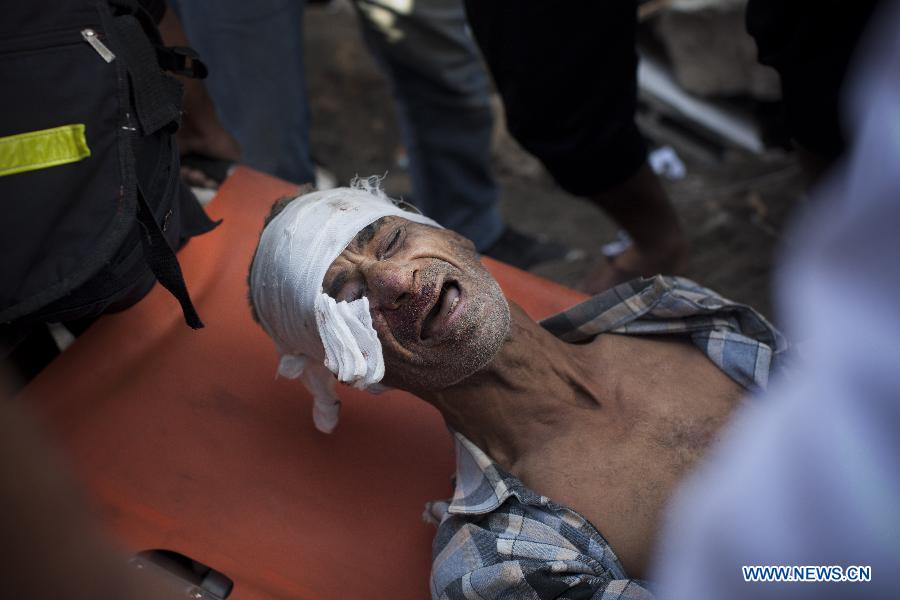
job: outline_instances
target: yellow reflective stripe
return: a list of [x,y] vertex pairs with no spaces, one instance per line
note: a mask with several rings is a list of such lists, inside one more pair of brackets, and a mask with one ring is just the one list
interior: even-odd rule
[[78,161],[88,157],[91,153],[86,141],[84,124],[71,124],[48,129],[23,133],[0,138],[0,176],[8,175],[45,168]]

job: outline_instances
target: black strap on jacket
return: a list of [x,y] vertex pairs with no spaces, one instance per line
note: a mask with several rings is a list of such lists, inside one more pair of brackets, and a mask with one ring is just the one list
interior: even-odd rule
[[157,222],[142,190],[139,181],[137,187],[138,207],[137,218],[143,229],[143,234],[141,238],[146,262],[158,280],[180,303],[186,323],[193,329],[199,329],[204,327],[189,296],[181,269],[174,251],[166,239],[160,226]]
[[[164,76],[162,69],[166,68],[191,76],[205,76],[207,69],[192,50],[181,48],[165,48],[150,15],[135,0],[113,0],[109,3],[118,9],[116,17],[106,12],[104,26],[108,35],[114,36],[117,48],[131,79],[137,121],[144,136],[150,136],[164,128],[172,134],[180,126],[182,86],[172,78]],[[141,185],[140,177],[136,177],[137,217],[143,231],[141,237],[145,260],[158,281],[176,298],[181,306],[186,323],[194,329],[202,328],[203,324],[191,300],[176,256],[154,216],[154,212]]]
[[136,112],[143,135],[151,135],[173,123],[176,130],[180,124],[181,115],[180,106],[182,90],[180,84],[164,76],[157,59],[157,53],[148,39],[140,22],[133,15],[122,15],[112,19],[108,35],[114,35],[119,54],[124,62],[131,79]]
[[117,15],[104,24],[116,38],[117,45],[132,79],[138,119],[144,135],[150,135],[173,122],[180,126],[181,113],[180,109],[182,88],[175,80],[163,76],[161,68],[179,75],[201,79],[206,77],[208,69],[193,49],[184,47],[165,47],[150,16],[137,2],[126,0],[113,0],[110,4],[117,8]]
[[158,62],[162,68],[177,75],[198,79],[204,79],[208,74],[208,70],[205,64],[199,59],[199,55],[192,48],[186,47],[174,46],[168,47],[158,46],[156,50]]

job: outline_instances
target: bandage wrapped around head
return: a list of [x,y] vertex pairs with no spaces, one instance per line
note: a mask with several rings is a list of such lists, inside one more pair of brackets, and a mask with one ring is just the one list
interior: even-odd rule
[[440,227],[437,223],[420,214],[403,210],[379,189],[377,179],[372,178],[360,182],[354,181],[349,188],[339,188],[306,194],[289,203],[264,229],[253,262],[250,275],[250,292],[254,308],[262,326],[273,340],[279,355],[278,374],[292,379],[301,377],[314,398],[313,415],[315,425],[321,431],[330,433],[337,424],[340,405],[335,389],[335,378],[361,389],[376,385],[384,376],[384,364],[381,344],[372,325],[368,299],[364,297],[350,302],[337,302],[323,291],[323,279],[331,264],[343,251],[361,229],[385,216],[399,216],[414,222]]

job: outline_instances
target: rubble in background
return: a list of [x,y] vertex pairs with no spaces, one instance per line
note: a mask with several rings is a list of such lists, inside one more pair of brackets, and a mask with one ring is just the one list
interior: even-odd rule
[[658,14],[653,23],[655,32],[667,51],[676,80],[687,92],[706,97],[738,96],[745,95],[760,100],[770,101],[780,99],[780,86],[776,72],[772,68],[757,64],[755,43],[746,31],[744,19],[746,0],[671,0]]

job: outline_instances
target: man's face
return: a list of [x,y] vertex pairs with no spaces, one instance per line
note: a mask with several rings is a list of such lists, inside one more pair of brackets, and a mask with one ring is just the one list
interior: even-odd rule
[[384,384],[413,391],[439,390],[458,382],[485,366],[498,352],[509,329],[509,307],[497,283],[481,264],[471,242],[456,233],[412,222],[400,217],[390,216],[381,219],[363,229],[329,268],[323,282],[323,290],[337,301],[351,301],[364,296],[368,298],[374,327],[382,344],[386,370]]

